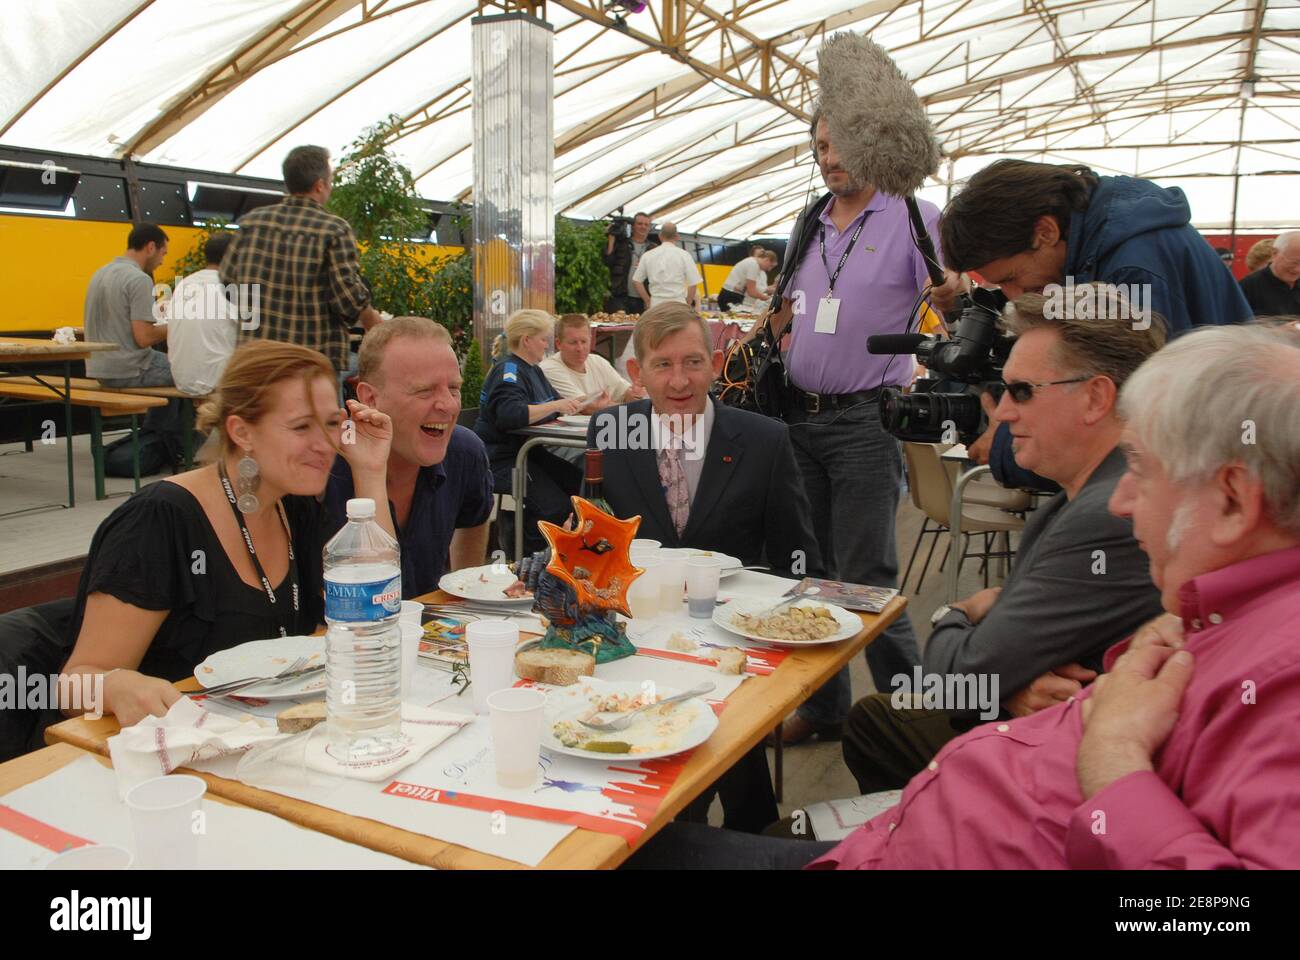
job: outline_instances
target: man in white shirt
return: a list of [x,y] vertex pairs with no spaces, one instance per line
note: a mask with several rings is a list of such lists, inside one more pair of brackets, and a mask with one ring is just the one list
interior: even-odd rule
[[[638,294],[653,307],[666,302],[685,303],[695,309],[698,302],[698,284],[702,282],[702,276],[693,258],[678,245],[679,239],[676,225],[667,221],[660,229],[660,246],[644,253],[632,277]],[[648,279],[649,290],[645,287]]]
[[239,310],[226,295],[218,273],[219,265],[234,236],[231,232],[217,232],[209,237],[205,247],[206,267],[178,281],[166,309],[168,356],[175,385],[187,394],[202,396],[214,390],[236,345],[239,329]]
[[589,415],[611,405],[644,397],[645,393],[641,387],[631,385],[600,355],[591,353],[591,334],[589,319],[584,314],[565,314],[557,321],[556,352],[542,361],[540,368],[558,395],[565,399],[579,399],[598,394],[594,399],[581,409],[582,414]]
[[777,258],[774,252],[760,248],[757,255],[744,258],[732,268],[718,296],[718,306],[725,311],[738,304],[746,312],[760,311],[769,298],[771,289],[767,275],[777,264]]

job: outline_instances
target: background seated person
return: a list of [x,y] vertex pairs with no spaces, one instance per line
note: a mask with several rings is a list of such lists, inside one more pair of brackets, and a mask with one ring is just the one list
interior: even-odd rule
[[240,326],[239,306],[229,300],[219,278],[219,265],[234,236],[230,231],[219,231],[209,236],[204,247],[206,267],[178,280],[166,308],[167,356],[176,387],[193,396],[205,396],[215,388],[236,345]]
[[[1128,520],[1111,515],[1107,505],[1125,469],[1119,442],[1123,427],[1117,408],[1119,390],[1136,369],[1164,344],[1163,324],[1157,316],[1146,329],[1136,329],[1120,292],[1111,286],[1088,284],[1075,288],[1077,299],[1050,311],[1043,295],[1025,294],[1005,309],[1006,326],[1017,338],[1004,368],[1004,381],[1015,386],[1003,393],[995,415],[1012,429],[1017,459],[1024,467],[1058,482],[1064,490],[1030,514],[1011,573],[1004,586],[986,589],[936,612],[923,657],[924,674],[997,677],[996,692],[1010,714],[1020,716],[1074,695],[1100,671],[1103,653],[1160,612],[1160,599]],[[845,722],[844,756],[863,793],[900,788],[925,767],[944,744],[981,721],[977,711],[951,702],[946,709],[895,709],[893,694],[882,692],[857,701]]]
[[[118,507],[97,529],[82,576],[71,628],[76,641],[64,674],[103,674],[104,709],[126,727],[151,714],[161,716],[181,696],[172,682],[186,678],[211,654],[253,640],[312,633],[323,621],[323,546],[334,532],[321,501],[336,451],[348,458],[358,495],[383,502],[391,426],[387,416],[350,400],[349,415],[355,425],[355,443],[339,444],[344,414],[336,405],[337,383],[331,361],[304,346],[255,340],[235,349],[213,397],[200,409],[200,428],[213,431],[216,462],[147,486]],[[256,467],[251,483],[240,481],[250,462]],[[392,533],[389,516],[381,510],[375,518]]]
[[1248,326],[1199,329],[1166,346],[1131,377],[1120,396],[1128,469],[1115,490],[1110,509],[1131,520],[1165,609],[1180,618],[1185,636],[1167,640],[1167,631],[1147,630],[1107,651],[1105,675],[1069,700],[1009,723],[983,726],[951,742],[907,787],[899,805],[874,818],[824,855],[827,843],[739,836],[693,824],[671,824],[629,861],[634,866],[736,866],[892,869],[1227,868],[1300,868],[1300,805],[1295,802],[1300,769],[1300,740],[1288,734],[1300,723],[1300,662],[1295,639],[1300,612],[1300,436],[1291,423],[1300,401],[1300,334],[1292,327]]
[[[581,404],[576,400],[559,398],[539,367],[548,350],[554,328],[554,317],[541,310],[523,309],[509,316],[503,337],[507,352],[501,353],[502,337],[494,344],[493,355],[501,354],[486,376],[479,402],[479,414],[474,429],[487,447],[496,493],[512,494],[512,476],[518,451],[526,439],[512,431],[553,420],[558,416],[577,414]],[[561,525],[571,510],[570,497],[578,492],[582,475],[580,468],[545,449],[533,449],[528,456],[526,503],[515,507],[525,509],[524,553],[542,549],[547,545],[535,526],[541,519]]]
[[[358,397],[363,404],[389,415],[394,429],[387,469],[387,498],[401,549],[402,593],[408,600],[434,591],[445,572],[484,564],[494,485],[484,444],[473,431],[457,424],[461,408],[461,370],[447,329],[425,317],[404,316],[378,324],[365,334],[359,352]],[[325,498],[336,529],[346,522],[346,501],[355,495],[348,461],[340,455],[335,461]]]
[[558,319],[556,326],[557,352],[547,357],[540,365],[543,372],[557,394],[562,398],[580,400],[593,394],[600,395],[580,409],[579,413],[589,415],[616,403],[643,398],[646,394],[642,387],[634,386],[622,377],[604,357],[591,352],[592,338],[589,319],[584,314],[566,314]]

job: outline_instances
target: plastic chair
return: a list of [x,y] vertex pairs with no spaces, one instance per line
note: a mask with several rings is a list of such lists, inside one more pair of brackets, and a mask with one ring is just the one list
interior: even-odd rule
[[[951,505],[954,487],[950,473],[941,459],[938,444],[903,443],[909,478],[909,485],[913,503],[925,516],[902,582],[904,590],[925,535],[933,535],[934,539],[914,589],[918,593],[925,577],[940,535],[951,530]],[[964,535],[962,555],[956,562],[959,566],[972,557],[984,559],[987,586],[987,560],[996,557],[1010,557],[1009,534],[1023,529],[1025,521],[1008,510],[974,502],[964,503],[961,513],[961,530]],[[1000,532],[1007,536],[1007,549],[1004,553],[992,550],[989,538]],[[985,534],[985,551],[969,552],[970,534]],[[950,542],[940,568],[945,565],[952,546]],[[1029,498],[1025,494],[1024,503],[1027,509]]]

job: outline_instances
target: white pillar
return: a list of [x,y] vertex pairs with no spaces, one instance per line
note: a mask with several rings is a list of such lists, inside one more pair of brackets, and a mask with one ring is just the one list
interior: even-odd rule
[[472,24],[474,331],[486,354],[510,313],[524,306],[554,312],[554,229],[553,28],[549,23],[523,13],[474,17]]

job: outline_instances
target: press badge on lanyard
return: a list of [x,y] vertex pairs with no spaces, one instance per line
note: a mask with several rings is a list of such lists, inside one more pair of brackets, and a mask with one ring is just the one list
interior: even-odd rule
[[821,258],[828,277],[828,291],[826,296],[818,301],[817,311],[814,328],[814,333],[832,334],[836,332],[840,300],[834,297],[835,284],[865,224],[865,214],[853,234],[833,273],[831,273],[826,257],[825,236],[824,224],[820,226],[819,246]]

